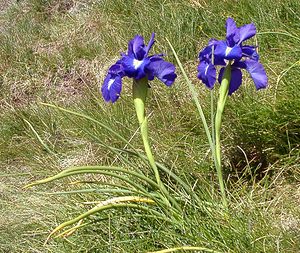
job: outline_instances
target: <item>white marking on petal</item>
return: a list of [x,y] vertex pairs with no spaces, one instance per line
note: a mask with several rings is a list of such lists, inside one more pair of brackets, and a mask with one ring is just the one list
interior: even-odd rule
[[138,69],[143,62],[143,60],[140,61],[135,59],[133,61],[133,65],[135,69]]
[[114,83],[115,79],[110,79],[108,83],[108,90],[110,90],[111,85]]
[[225,52],[225,56],[229,56],[228,55],[231,51],[233,48],[229,47],[227,47]]
[[209,64],[205,69],[205,77],[207,74],[207,70],[208,72]]

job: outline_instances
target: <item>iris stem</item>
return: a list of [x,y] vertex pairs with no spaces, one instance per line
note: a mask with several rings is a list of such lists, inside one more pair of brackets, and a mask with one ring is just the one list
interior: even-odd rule
[[182,211],[179,205],[175,199],[171,197],[168,191],[165,187],[161,180],[158,168],[153,155],[151,149],[149,142],[148,133],[148,119],[145,115],[145,104],[147,96],[148,86],[148,82],[147,77],[139,80],[133,80],[133,93],[134,103],[139,124],[142,138],[146,155],[148,159],[149,163],[153,170],[155,175],[156,181],[161,192],[165,197],[165,201],[168,206],[170,206],[169,200],[174,206],[177,210]]
[[218,98],[216,114],[215,119],[215,146],[216,164],[216,168],[219,182],[220,192],[221,190],[222,201],[225,208],[227,208],[227,202],[224,183],[222,171],[221,156],[221,147],[220,140],[221,132],[222,116],[224,109],[229,90],[229,86],[231,78],[231,63],[229,62],[225,69],[220,88],[219,93],[219,98]]

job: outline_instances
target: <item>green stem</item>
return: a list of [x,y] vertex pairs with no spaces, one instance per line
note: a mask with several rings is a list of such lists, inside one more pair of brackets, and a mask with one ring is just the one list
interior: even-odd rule
[[148,121],[146,116],[145,115],[145,104],[147,95],[148,87],[148,82],[146,78],[144,78],[140,80],[134,80],[133,85],[133,91],[134,103],[140,128],[141,133],[145,151],[150,164],[153,169],[158,186],[162,184],[161,181],[157,166],[156,166],[153,154],[152,154],[149,142],[148,133]]
[[172,202],[176,209],[180,211],[181,209],[176,200],[172,198],[162,182],[160,178],[160,175],[153,155],[151,149],[149,142],[148,133],[148,120],[145,114],[145,104],[147,96],[148,86],[148,82],[147,77],[139,80],[133,80],[133,93],[134,103],[139,124],[145,151],[149,162],[153,170],[155,175],[156,181],[162,194],[166,197],[166,202],[170,207],[169,200]]
[[216,163],[216,167],[219,183],[222,199],[223,204],[227,209],[227,202],[224,183],[222,172],[221,157],[221,151],[220,138],[221,132],[222,116],[228,94],[230,81],[231,79],[231,63],[229,62],[225,69],[220,88],[219,93],[219,97],[217,105],[217,109],[215,119],[215,147]]

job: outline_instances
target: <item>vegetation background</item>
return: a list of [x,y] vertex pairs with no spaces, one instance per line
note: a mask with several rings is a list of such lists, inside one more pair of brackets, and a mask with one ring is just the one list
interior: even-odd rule
[[[0,252],[145,252],[183,245],[203,246],[223,252],[300,252],[300,172],[299,167],[300,113],[300,1],[296,0],[231,0],[163,0],[1,0],[0,7],[0,187]],[[227,180],[230,214],[229,222],[224,222],[221,216],[213,212],[208,215],[196,210],[186,217],[186,224],[182,230],[141,216],[130,210],[104,212],[91,218],[91,225],[83,228],[67,238],[51,240],[48,244],[42,245],[50,230],[62,222],[90,208],[90,201],[105,199],[105,195],[100,193],[67,195],[50,195],[45,193],[82,189],[82,184],[71,185],[69,180],[46,185],[28,190],[21,188],[28,183],[52,175],[70,166],[93,164],[106,165],[121,164],[121,160],[113,155],[102,143],[117,147],[125,146],[102,129],[82,119],[63,114],[44,106],[39,102],[49,102],[90,115],[117,131],[142,151],[131,95],[131,82],[125,81],[121,99],[114,105],[104,103],[99,90],[107,69],[127,47],[128,40],[138,33],[148,38],[153,30],[157,33],[157,40],[153,52],[165,52],[169,61],[175,62],[165,38],[170,40],[199,92],[202,104],[209,119],[210,93],[196,77],[197,55],[211,37],[220,39],[225,37],[224,23],[229,16],[234,18],[238,25],[254,22],[259,32],[253,42],[260,44],[258,49],[269,78],[269,88],[257,93],[252,82],[245,72],[243,85],[228,101],[225,111],[222,137],[224,170]],[[208,145],[202,126],[187,86],[178,70],[179,77],[171,89],[156,81],[151,84],[152,88],[148,103],[148,112],[150,116],[150,135],[156,158],[192,184],[201,198],[209,200],[217,198],[217,180],[209,158]],[[110,180],[109,178],[89,177],[85,180]],[[41,145],[35,132],[39,135],[45,145]],[[85,187],[96,187],[92,184]]]

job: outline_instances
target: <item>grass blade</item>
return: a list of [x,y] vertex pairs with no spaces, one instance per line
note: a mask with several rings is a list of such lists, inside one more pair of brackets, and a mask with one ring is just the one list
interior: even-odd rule
[[24,121],[29,127],[37,139],[47,152],[51,154],[56,155],[48,146],[42,139],[34,128],[30,122],[25,119],[23,119]]
[[213,253],[222,253],[219,251],[217,251],[210,249],[202,247],[185,246],[180,247],[161,250],[153,252],[147,252],[150,253],[167,253],[179,251],[185,250],[183,251],[201,251]]
[[[104,201],[100,202],[97,206],[71,220],[65,222],[61,224],[52,231],[48,237],[47,241],[51,236],[65,227],[73,224],[98,212],[109,209],[116,208],[121,208],[128,207],[141,209],[145,208],[144,206],[133,204],[125,203],[123,202],[138,203],[154,204],[156,203],[152,199],[139,197],[140,196],[127,196],[123,197],[118,197],[114,198]],[[151,211],[154,212],[160,216],[162,215],[162,214],[154,210]]]
[[209,144],[212,154],[213,159],[215,160],[215,151],[213,142],[211,134],[208,127],[206,119],[199,101],[198,99],[198,95],[194,85],[188,77],[176,52],[172,45],[168,39],[166,39],[174,55],[178,65],[187,83],[194,101],[198,110],[198,112],[202,121],[205,131]]

